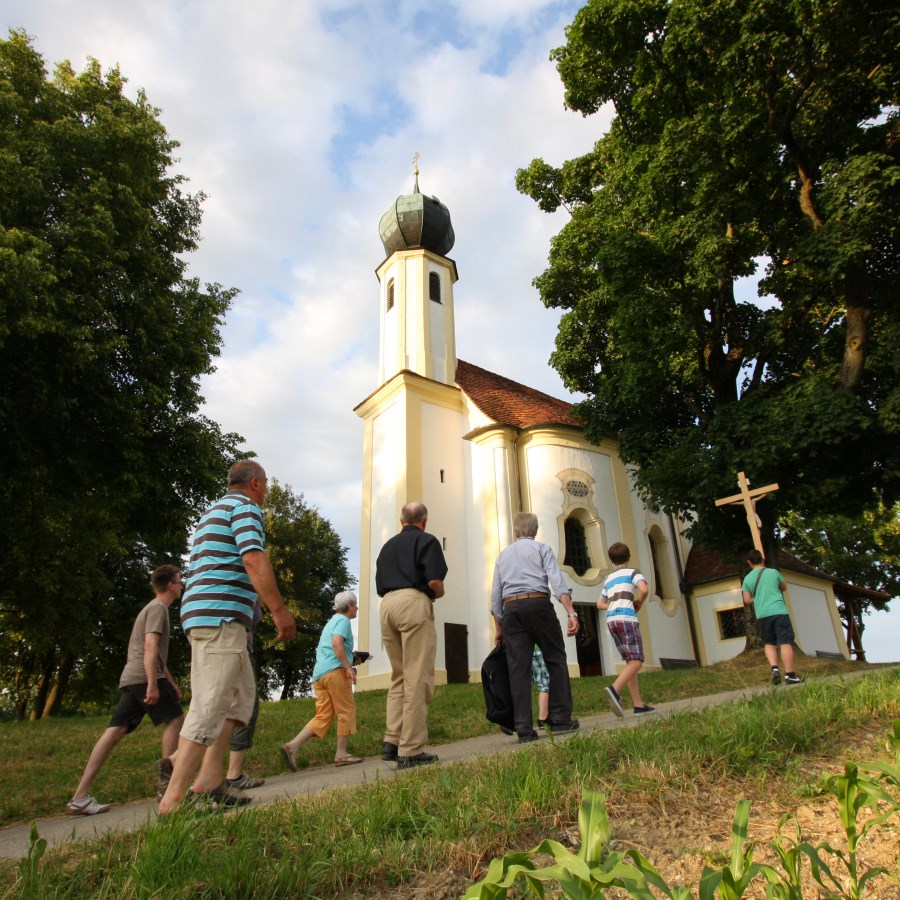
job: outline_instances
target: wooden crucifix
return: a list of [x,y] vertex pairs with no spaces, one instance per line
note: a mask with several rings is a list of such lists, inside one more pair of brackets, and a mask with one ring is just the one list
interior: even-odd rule
[[757,500],[766,495],[775,491],[780,487],[777,483],[750,490],[750,483],[744,472],[738,472],[739,494],[716,500],[716,506],[743,504],[748,524],[750,528],[755,548],[764,555],[760,531],[760,525],[755,509]]

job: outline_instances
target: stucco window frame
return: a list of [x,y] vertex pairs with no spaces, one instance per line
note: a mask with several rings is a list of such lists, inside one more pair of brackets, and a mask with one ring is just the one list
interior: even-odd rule
[[[669,544],[662,529],[658,524],[654,523],[646,529],[645,534],[648,549],[651,557],[652,575],[652,581],[649,599],[656,602],[665,614],[671,617],[676,613],[681,601],[673,589],[677,581],[671,565],[671,558],[668,549]],[[657,584],[657,569],[661,584]]]
[[[609,571],[610,567],[606,551],[608,545],[605,524],[593,502],[595,481],[589,474],[580,469],[568,469],[556,474],[559,480],[562,497],[561,510],[557,517],[559,554],[558,559],[562,571],[577,584],[589,586],[598,584]],[[572,517],[576,518],[583,528],[589,556],[592,565],[582,575],[578,575],[571,566],[564,564],[566,552],[565,522]],[[586,495],[581,497],[572,495],[567,486],[569,482],[580,482],[587,487]]]

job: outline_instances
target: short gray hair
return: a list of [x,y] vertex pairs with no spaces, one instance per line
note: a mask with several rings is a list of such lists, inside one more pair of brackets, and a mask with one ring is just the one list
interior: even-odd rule
[[334,604],[335,611],[340,613],[345,611],[353,604],[358,604],[358,600],[354,592],[350,591],[339,592],[335,597]]
[[513,532],[515,538],[526,537],[534,538],[538,529],[538,521],[537,517],[534,513],[526,512],[519,512],[515,514],[513,521]]
[[428,512],[424,504],[419,501],[410,501],[404,505],[401,511],[401,524],[416,524],[427,520]]
[[236,461],[230,468],[228,474],[228,486],[248,484],[254,477],[261,479],[265,477],[265,472],[263,468],[257,461],[250,459]]

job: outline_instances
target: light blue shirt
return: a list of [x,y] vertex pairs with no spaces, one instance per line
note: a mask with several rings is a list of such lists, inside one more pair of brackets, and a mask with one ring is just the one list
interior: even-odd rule
[[503,598],[523,593],[538,592],[553,593],[558,599],[562,594],[571,595],[571,590],[565,582],[552,549],[547,545],[529,537],[521,537],[501,552],[495,565],[491,598],[491,611],[498,620],[503,620]]
[[316,653],[316,659],[311,681],[314,682],[329,672],[342,667],[343,663],[338,657],[334,651],[332,639],[335,634],[342,637],[344,641],[344,647],[347,658],[352,661],[353,645],[353,638],[350,619],[342,613],[336,613],[326,625],[320,637]]

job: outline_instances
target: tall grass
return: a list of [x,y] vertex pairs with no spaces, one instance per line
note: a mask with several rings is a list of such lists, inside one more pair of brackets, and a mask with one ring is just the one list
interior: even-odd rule
[[852,681],[812,683],[787,691],[773,691],[752,700],[645,723],[641,728],[578,735],[559,743],[547,739],[513,753],[401,774],[397,779],[219,816],[196,817],[186,812],[152,824],[138,833],[107,837],[85,846],[47,852],[37,864],[0,865],[5,896],[135,897],[379,897],[402,888],[422,873],[440,873],[468,885],[491,857],[536,843],[533,837],[561,834],[574,825],[584,788],[654,801],[698,779],[718,783],[752,773],[762,784],[797,762],[842,746],[850,732],[876,725],[881,729],[900,715],[900,672],[890,670]]
[[[0,723],[0,826],[62,812],[76,785],[93,744],[108,724],[108,716]],[[120,742],[93,785],[93,792],[102,802],[118,804],[155,795],[154,761],[160,756],[160,731],[146,722]],[[649,702],[664,702],[768,683],[768,670],[760,653],[753,661],[742,658],[706,669],[648,672],[641,674],[642,690]],[[485,718],[481,684],[438,686],[429,715],[430,742],[435,745],[497,731]],[[314,699],[262,703],[254,747],[246,756],[245,772],[262,777],[283,771],[277,748],[301,729],[314,713]],[[358,733],[350,739],[350,750],[360,756],[379,756],[384,728],[385,691],[357,693]],[[603,689],[613,679],[601,677],[572,680],[575,714],[585,716],[609,712]],[[307,742],[297,756],[300,767],[330,765],[335,755],[334,728],[325,740]],[[867,668],[856,663],[802,658],[803,671],[818,676]]]

